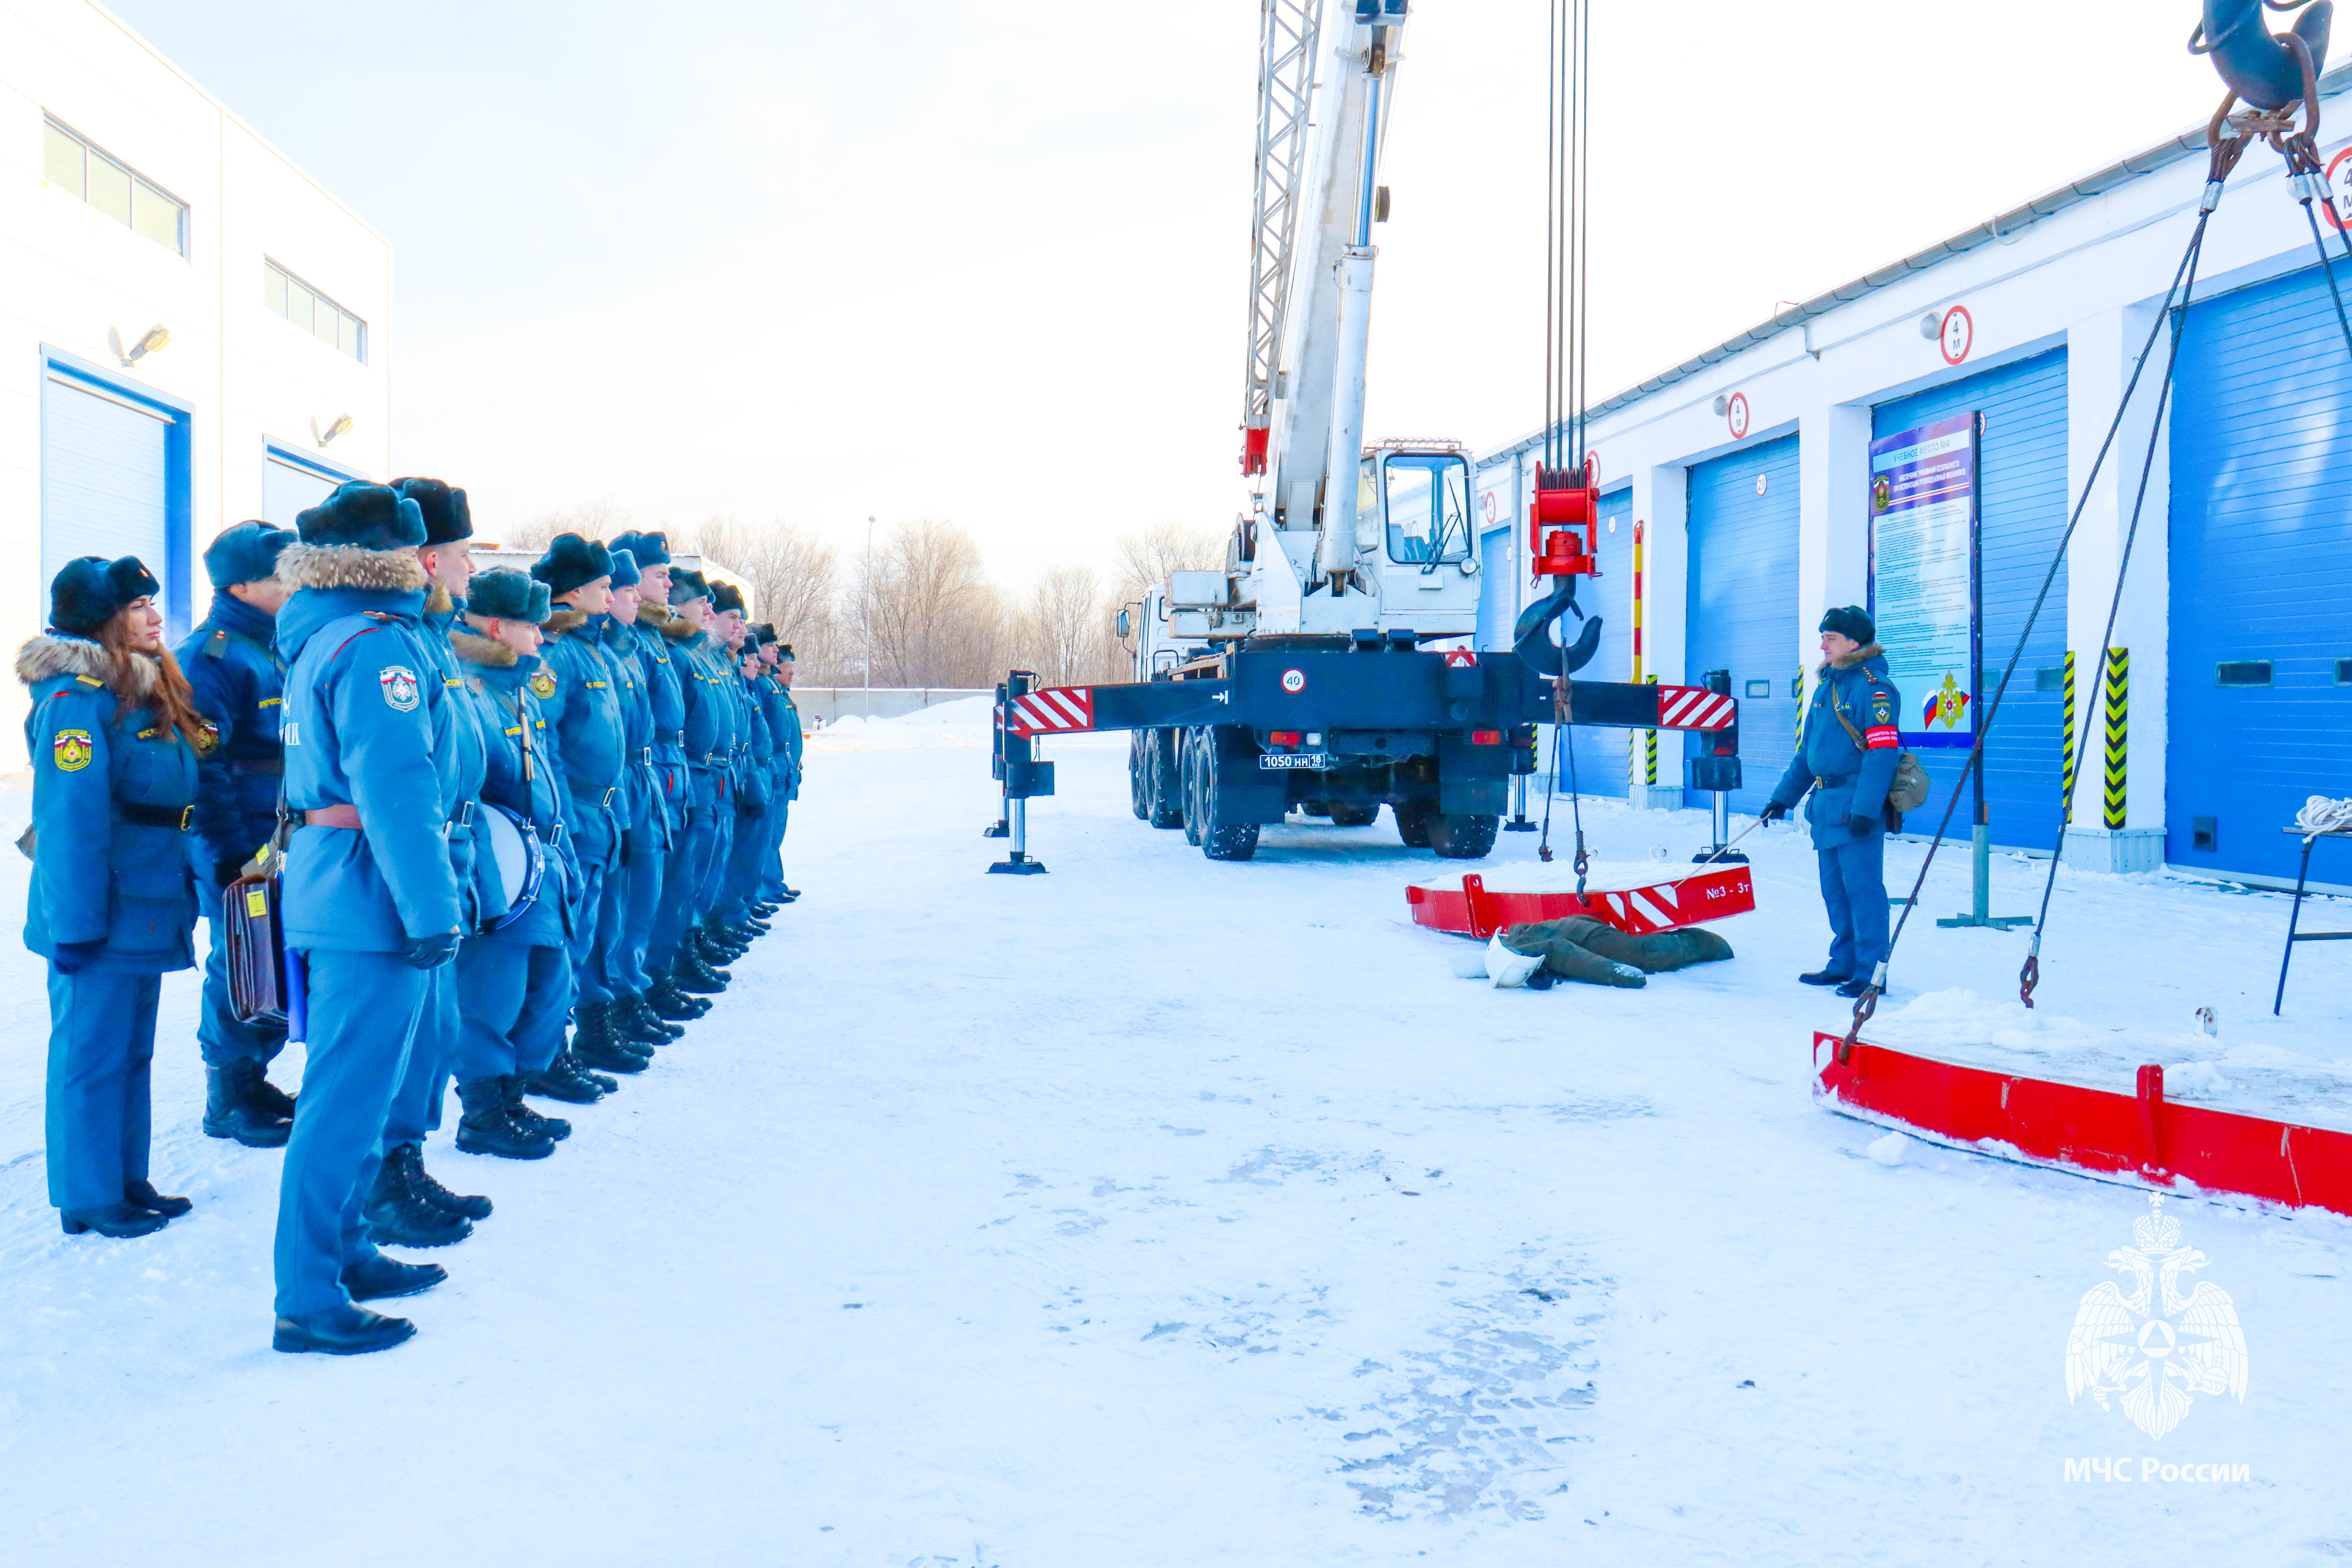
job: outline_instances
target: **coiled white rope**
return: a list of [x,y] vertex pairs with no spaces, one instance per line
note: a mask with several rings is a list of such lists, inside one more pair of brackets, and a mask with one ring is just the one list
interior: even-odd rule
[[2315,795],[2310,796],[2296,816],[2295,826],[2304,832],[2306,841],[2321,834],[2352,831],[2352,798],[2337,799]]

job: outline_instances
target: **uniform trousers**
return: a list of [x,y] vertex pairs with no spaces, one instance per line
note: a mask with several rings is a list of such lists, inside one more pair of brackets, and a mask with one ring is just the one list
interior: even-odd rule
[[210,935],[201,995],[198,1032],[202,1058],[208,1067],[220,1068],[242,1059],[268,1064],[282,1051],[286,1042],[284,1026],[247,1024],[236,1016],[230,992],[226,929],[216,900],[204,900]]
[[578,989],[576,1003],[582,1008],[602,1005],[613,999],[604,982],[602,972],[590,959],[602,923],[605,884],[614,875],[617,844],[606,826],[602,845],[593,845],[588,836],[576,836],[573,842],[580,876],[573,895],[572,928],[567,968]]
[[462,1002],[455,1074],[461,1083],[517,1073],[528,1076],[546,1069],[562,1047],[573,986],[570,951],[564,946],[540,945],[492,933],[465,940],[455,961],[457,991]]
[[781,846],[787,829],[792,802],[782,795],[781,784],[767,817],[768,839],[765,856],[761,863],[757,895],[764,900],[774,901],[781,899],[787,885],[781,870]]
[[1874,830],[1859,838],[1817,847],[1820,884],[1833,936],[1826,968],[1832,973],[1868,978],[1889,952],[1889,901],[1884,881],[1884,835]]
[[419,971],[394,953],[311,949],[305,955],[308,975],[307,1058],[292,1130],[285,1149],[274,1251],[278,1312],[281,1317],[314,1313],[349,1304],[340,1273],[377,1255],[363,1221],[363,1206],[381,1163],[383,1128],[418,1036],[435,976],[448,970]]
[[714,911],[722,897],[739,818],[736,814],[737,790],[725,773],[714,774],[712,808],[706,823],[705,843],[698,874],[698,889],[693,907],[698,919]]
[[161,977],[157,973],[123,973],[88,969],[68,976],[50,963],[47,981],[52,1021],[47,1055],[46,1111],[47,1172],[50,1203],[63,1210],[91,1210],[124,1202],[125,1183],[148,1176],[151,1122],[150,1079]]
[[749,906],[757,895],[763,854],[768,847],[767,807],[753,813],[736,816],[728,864],[723,870],[720,895],[715,901],[720,923],[734,925],[749,915]]
[[386,1151],[404,1143],[422,1144],[427,1133],[440,1127],[459,1030],[459,1000],[453,965],[446,963],[425,973],[427,993],[415,1043],[386,1118],[382,1144]]
[[695,901],[699,887],[699,873],[710,831],[712,789],[707,770],[689,770],[686,804],[680,808],[662,873],[656,918],[651,930],[646,963],[650,973],[666,973],[676,962],[688,923],[699,913]]
[[657,907],[666,850],[661,825],[650,822],[624,831],[622,858],[606,876],[596,938],[589,955],[606,996],[615,998],[641,995],[653,984],[646,972],[646,952]]

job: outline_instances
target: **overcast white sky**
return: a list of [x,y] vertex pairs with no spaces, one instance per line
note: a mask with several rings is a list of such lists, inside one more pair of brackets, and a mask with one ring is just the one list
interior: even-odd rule
[[[789,516],[857,549],[866,518],[950,517],[971,529],[1008,583],[1063,560],[1101,563],[1118,532],[1165,517],[1225,526],[1244,499],[1236,471],[1257,17],[1256,0],[689,0],[656,6],[604,0],[421,0],[352,7],[276,0],[112,0],[116,11],[394,241],[395,466],[467,485],[482,524],[600,498],[649,517]],[[1807,297],[2203,118],[2220,94],[2208,66],[2184,53],[2196,0],[2091,5],[2021,0],[1598,0],[1592,386],[1603,395]],[[1396,206],[1379,240],[1368,434],[1454,435],[1483,446],[1529,431],[1540,418],[1545,0],[1416,0],[1386,169]]]

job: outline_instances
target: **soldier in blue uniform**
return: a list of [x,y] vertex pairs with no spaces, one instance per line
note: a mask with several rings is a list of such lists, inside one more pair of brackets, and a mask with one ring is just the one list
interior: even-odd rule
[[205,552],[204,562],[215,593],[210,611],[178,648],[179,662],[216,742],[201,759],[194,826],[211,884],[199,902],[211,928],[197,1030],[208,1083],[203,1131],[255,1148],[282,1147],[290,1131],[294,1101],[267,1079],[266,1068],[286,1045],[283,1025],[247,1023],[237,1017],[229,993],[226,931],[221,918],[221,891],[265,846],[275,830],[283,769],[279,731],[286,666],[272,646],[277,613],[289,591],[275,574],[278,553],[297,538],[293,532],[253,520],[224,531]]
[[732,779],[736,805],[731,846],[711,910],[705,922],[705,939],[725,944],[730,956],[740,956],[768,927],[753,911],[772,800],[773,735],[754,686],[763,668],[758,659],[757,640],[745,618],[745,602],[739,587],[724,583],[712,585],[716,621],[711,632],[729,668],[724,688],[738,710],[740,737]]
[[126,1237],[148,1234],[193,1207],[186,1198],[161,1194],[149,1181],[150,1079],[161,973],[192,967],[195,894],[187,835],[196,794],[198,749],[210,743],[187,683],[163,641],[157,581],[134,556],[110,562],[89,556],[69,562],[52,583],[49,630],[22,646],[15,667],[32,700],[24,732],[33,766],[33,860],[25,942],[47,961],[51,1026],[47,1054],[46,1139],[48,1193],[67,1233]]
[[541,668],[530,684],[557,730],[569,838],[579,872],[571,959],[576,994],[572,1054],[587,1066],[609,1072],[639,1072],[651,1061],[651,1049],[615,1035],[607,1015],[613,997],[590,953],[603,906],[604,885],[618,864],[626,737],[617,677],[589,624],[609,611],[613,563],[605,545],[569,532],[557,535],[530,574],[550,589],[555,607],[546,621]]
[[456,1141],[462,1151],[516,1159],[543,1159],[571,1130],[568,1121],[541,1115],[524,1102],[525,1086],[574,1103],[593,1103],[611,1079],[591,1080],[572,1063],[557,1068],[572,994],[571,961],[579,900],[562,765],[539,688],[541,627],[551,611],[547,584],[508,567],[475,578],[463,626],[449,639],[466,668],[465,689],[493,742],[483,799],[530,825],[543,851],[543,876],[533,898],[517,909],[501,895],[485,913],[488,928],[467,937],[456,964],[461,1018],[456,1077],[463,1110]]
[[427,535],[419,505],[383,486],[352,481],[297,520],[302,541],[281,553],[278,574],[295,590],[278,617],[277,647],[289,660],[284,721],[287,802],[300,819],[288,847],[281,888],[286,941],[307,972],[307,1066],[283,1167],[274,1258],[277,1284],[275,1349],[351,1354],[385,1349],[413,1335],[413,1324],[355,1306],[355,1301],[415,1294],[446,1277],[437,1266],[403,1264],[377,1252],[362,1212],[383,1156],[385,1123],[428,1005],[430,973],[455,956],[464,912],[445,834],[463,797],[443,715],[456,697],[432,675],[438,666],[422,621],[429,579],[415,552]]
[[1883,872],[1887,794],[1895,779],[1900,740],[1895,695],[1870,616],[1859,606],[1827,611],[1820,626],[1824,658],[1804,726],[1804,745],[1778,784],[1762,816],[1768,821],[1782,817],[1811,790],[1806,815],[1818,858],[1820,884],[1834,937],[1823,969],[1800,977],[1807,984],[1836,985],[1838,995],[1857,996],[1869,985],[1889,952],[1889,906]]
[[[489,1216],[493,1206],[488,1196],[455,1194],[432,1176],[424,1165],[423,1146],[428,1134],[441,1126],[457,1047],[459,1022],[455,966],[441,966],[428,975],[427,1005],[404,1079],[386,1118],[383,1158],[364,1211],[376,1241],[427,1247],[454,1244],[469,1235],[473,1222]],[[463,608],[471,576],[473,530],[467,491],[437,479],[413,477],[394,480],[394,491],[417,504],[426,533],[417,556],[430,582],[421,621],[424,650],[433,668],[419,673],[455,697],[462,676],[447,640]],[[487,766],[487,742],[470,702],[452,700],[435,706],[436,748],[455,776],[456,801],[446,834],[448,858],[459,890],[462,930],[473,931],[482,891],[470,814],[479,798]]]
[[803,771],[804,738],[797,708],[791,690],[796,668],[792,645],[780,642],[772,625],[762,624],[761,660],[768,668],[761,693],[763,711],[772,731],[774,748],[772,800],[770,820],[770,843],[762,866],[759,895],[763,903],[762,914],[772,914],[776,907],[795,900],[800,893],[789,886],[781,871],[781,845],[788,830],[791,806],[798,796]]
[[579,635],[593,638],[611,668],[623,718],[624,771],[615,810],[619,856],[607,876],[588,960],[608,1001],[605,1016],[612,1036],[624,1047],[659,1046],[684,1033],[654,1015],[645,996],[652,984],[644,968],[645,945],[658,885],[658,862],[668,838],[660,772],[655,761],[653,705],[634,627],[639,606],[640,573],[630,549],[608,549],[611,576],[606,612],[592,617]]
[[673,1027],[709,1011],[709,1001],[679,989],[670,973],[681,925],[672,926],[673,898],[681,897],[689,861],[693,820],[691,779],[684,747],[686,679],[666,628],[675,617],[668,606],[671,563],[664,533],[629,532],[615,537],[613,547],[628,551],[640,573],[637,610],[631,626],[653,721],[651,763],[661,805],[662,846],[659,855],[632,866],[629,896],[630,948],[643,954],[635,964],[647,979],[643,1012]]
[[655,957],[677,990],[706,996],[724,990],[730,977],[713,967],[698,936],[731,833],[733,807],[728,783],[734,752],[736,709],[720,684],[723,673],[713,670],[709,651],[713,645],[706,630],[711,620],[710,589],[698,572],[674,569],[669,573],[670,618],[660,626],[679,676],[685,711],[683,735],[690,795],[684,848],[667,870],[661,908],[656,929]]

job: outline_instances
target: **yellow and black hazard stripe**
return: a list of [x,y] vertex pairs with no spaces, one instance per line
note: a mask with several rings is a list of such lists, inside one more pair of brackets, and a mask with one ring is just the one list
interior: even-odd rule
[[2104,824],[2110,830],[2122,830],[2126,822],[2128,679],[2128,652],[2123,648],[2109,648],[2106,653],[2105,674],[2105,736]]
[[2062,730],[2062,809],[2065,822],[2071,824],[2073,800],[2076,776],[2075,733],[2079,719],[2076,705],[2075,653],[2070,648],[2064,655],[2063,685],[2064,719]]
[[[1644,783],[1654,786],[1658,783],[1658,731],[1653,728],[1644,731]],[[1658,677],[1651,674],[1645,683],[1654,685],[1658,683]]]

